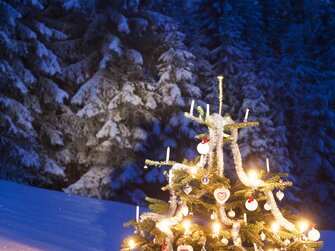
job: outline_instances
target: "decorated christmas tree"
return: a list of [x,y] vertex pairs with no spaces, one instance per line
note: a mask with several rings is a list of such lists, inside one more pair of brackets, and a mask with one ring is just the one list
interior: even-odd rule
[[[186,117],[207,127],[208,132],[197,136],[201,141],[197,147],[200,156],[193,161],[186,161],[179,163],[169,160],[170,151],[168,147],[166,161],[158,161],[146,160],[146,167],[151,166],[157,167],[166,166],[171,166],[168,173],[168,185],[161,189],[170,191],[170,198],[168,202],[151,198],[147,198],[151,212],[146,212],[139,216],[138,206],[136,212],[136,220],[126,223],[135,227],[134,235],[124,240],[123,250],[163,250],[167,251],[216,250],[237,250],[274,251],[285,250],[289,251],[298,250],[319,250],[323,243],[319,241],[320,235],[319,231],[314,228],[314,223],[286,210],[280,210],[277,204],[277,200],[281,201],[284,196],[283,190],[293,183],[285,179],[287,174],[270,172],[269,161],[265,161],[266,171],[252,169],[248,171],[244,168],[238,143],[238,130],[249,127],[258,126],[258,122],[248,122],[248,109],[243,122],[236,122],[228,115],[222,115],[222,87],[223,77],[218,75],[219,89],[219,112],[211,114],[207,105],[205,113],[201,107],[197,107],[198,114],[194,114],[194,101],[192,101],[190,112],[185,114]],[[233,161],[234,171],[237,175],[226,176],[223,144],[230,144]]]

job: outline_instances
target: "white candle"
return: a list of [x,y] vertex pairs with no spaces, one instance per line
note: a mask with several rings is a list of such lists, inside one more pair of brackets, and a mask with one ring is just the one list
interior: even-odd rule
[[247,215],[248,214],[244,213],[244,222],[247,223]]
[[268,174],[270,171],[269,163],[269,159],[267,157],[266,159],[266,166]]
[[200,160],[201,165],[203,165],[204,157],[204,155],[201,155]]
[[136,222],[139,222],[139,207],[137,204],[136,209]]
[[170,162],[169,161],[170,153],[170,147],[167,147],[166,158],[166,163]]
[[210,115],[209,108],[209,104],[206,104],[206,116],[208,117]]
[[249,109],[247,107],[244,119],[244,122],[247,122],[249,113]]
[[194,116],[193,115],[194,105],[195,101],[193,100],[192,99],[190,111],[190,115]]

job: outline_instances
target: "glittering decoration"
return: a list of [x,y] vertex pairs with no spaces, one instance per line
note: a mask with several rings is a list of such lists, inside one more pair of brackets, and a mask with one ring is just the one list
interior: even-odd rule
[[208,154],[209,156],[209,161],[208,165],[211,166],[213,165],[214,159],[214,155],[216,139],[216,135],[215,131],[210,128],[209,129],[210,143],[209,141],[210,149]]
[[262,241],[265,241],[266,240],[266,236],[264,232],[262,231],[260,235]]
[[237,141],[238,137],[238,133],[237,129],[233,129],[235,130],[232,130],[232,137],[231,144],[234,162],[236,172],[240,180],[245,186],[252,187],[257,187],[265,184],[265,182],[259,179],[253,179],[249,178],[247,174],[245,172],[242,166],[242,160],[241,155]]
[[274,217],[280,226],[284,227],[287,230],[292,231],[295,229],[295,225],[291,223],[291,222],[284,218],[277,205],[273,194],[272,191],[269,191],[265,193],[267,197],[267,203],[269,203],[271,207],[271,211]]
[[219,216],[221,220],[222,223],[226,225],[233,225],[235,221],[227,217],[226,212],[223,204],[221,207],[220,205],[219,212]]
[[233,238],[233,244],[238,247],[239,247],[241,251],[246,251],[246,249],[242,246],[242,242],[239,234],[240,228],[240,224],[242,224],[238,221],[235,221],[228,218],[225,211],[224,205],[221,205],[219,209],[219,215],[222,223],[226,225],[232,225],[231,233]]
[[[255,187],[260,186],[265,184],[266,183],[262,180],[258,180],[254,181],[250,180],[244,171],[242,165],[242,160],[241,155],[237,141],[238,137],[238,133],[237,129],[233,129],[232,132],[232,139],[231,144],[234,162],[236,172],[241,182],[246,186],[251,187]],[[284,227],[287,230],[292,231],[296,228],[295,227],[291,222],[284,218],[277,205],[273,195],[272,191],[266,191],[265,194],[267,198],[267,202],[271,207],[271,212],[276,220],[280,226]]]
[[241,223],[236,221],[233,225],[232,228],[231,233],[232,231],[232,236],[234,245],[239,246],[241,250],[245,250],[242,246],[242,242],[241,238],[239,234],[241,225]]
[[216,147],[217,165],[218,174],[221,178],[223,176],[224,172],[224,162],[223,145],[223,128],[217,130],[217,143]]

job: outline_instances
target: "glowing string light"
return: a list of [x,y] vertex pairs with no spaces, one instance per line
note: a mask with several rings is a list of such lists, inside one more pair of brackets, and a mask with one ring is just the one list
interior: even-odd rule
[[273,233],[277,233],[280,227],[280,225],[278,223],[274,222],[273,224],[272,222],[271,229]]
[[302,233],[306,231],[308,227],[308,223],[305,221],[301,221],[299,224],[300,232]]
[[216,235],[217,234],[220,232],[221,228],[221,224],[218,222],[214,222],[213,225],[213,231]]
[[129,240],[129,243],[128,244],[130,249],[134,249],[136,247],[135,243],[133,239]]

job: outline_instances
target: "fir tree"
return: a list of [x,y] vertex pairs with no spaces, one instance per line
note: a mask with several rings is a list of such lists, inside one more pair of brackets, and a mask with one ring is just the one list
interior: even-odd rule
[[[170,165],[169,176],[169,184],[161,189],[170,191],[170,199],[168,203],[157,199],[147,198],[151,212],[144,213],[134,221],[128,222],[135,227],[135,236],[127,238],[123,244],[123,250],[156,250],[160,249],[170,251],[179,250],[263,250],[263,248],[273,248],[277,250],[319,250],[322,246],[322,242],[317,242],[321,234],[314,228],[308,231],[308,238],[305,234],[309,227],[305,221],[298,224],[299,217],[286,212],[282,213],[279,209],[273,192],[277,190],[276,197],[280,200],[284,199],[282,190],[293,184],[289,181],[284,181],[286,175],[282,173],[271,173],[268,166],[267,172],[261,172],[254,167],[247,175],[242,159],[240,149],[238,145],[238,135],[239,129],[258,125],[258,122],[236,122],[228,115],[221,116],[222,104],[222,83],[223,77],[219,76],[220,93],[219,112],[203,115],[200,110],[198,117],[194,115],[192,110],[184,116],[207,127],[208,131],[204,140],[199,144],[197,148],[201,156],[192,161],[185,161],[181,163],[170,161],[168,152],[165,161],[158,161],[146,160],[147,165],[158,166]],[[225,176],[225,168],[222,148],[224,143],[230,143],[235,171],[238,178],[238,182],[231,182],[230,178]],[[259,206],[264,204],[264,209]]]
[[[51,100],[61,103],[68,97],[67,93],[59,88],[57,84],[48,78],[60,71],[60,65],[54,53],[44,45],[44,41],[54,36],[56,40],[61,38],[61,33],[50,29],[38,21],[35,16],[44,8],[43,1],[25,1],[22,5],[16,1],[0,2],[0,9],[2,14],[1,23],[1,49],[2,53],[1,68],[1,122],[1,147],[3,153],[1,157],[1,177],[31,184],[48,185],[61,177],[64,178],[64,168],[48,155],[39,140],[42,135],[36,127],[39,122],[36,118],[43,113],[38,97],[39,93],[46,103],[50,104]],[[46,129],[46,136],[51,138],[51,142],[55,144],[62,144],[62,132]],[[49,92],[46,97],[44,92]]]

